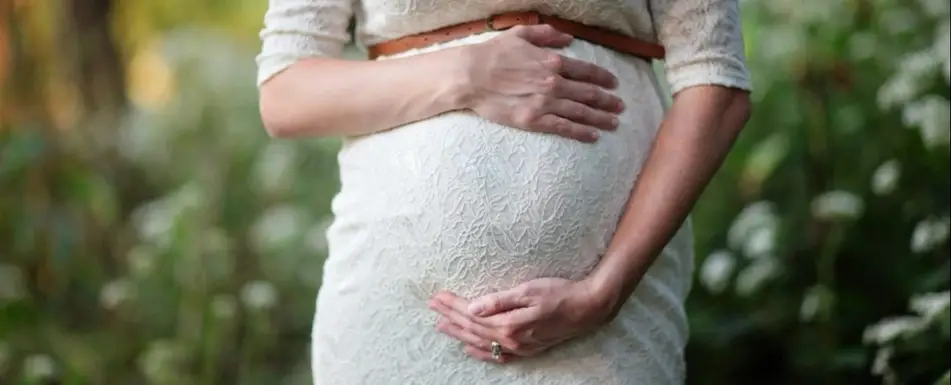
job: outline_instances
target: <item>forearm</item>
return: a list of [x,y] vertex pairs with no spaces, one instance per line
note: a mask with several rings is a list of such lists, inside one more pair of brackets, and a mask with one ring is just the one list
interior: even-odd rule
[[357,61],[317,58],[300,61],[262,85],[260,97],[261,117],[270,135],[282,137],[351,135],[366,134],[388,129],[457,109],[459,102],[456,87],[459,82],[455,66],[461,54],[460,49],[448,49],[442,51],[397,59],[374,61]]
[[687,89],[677,95],[660,129],[650,154],[634,188],[625,213],[604,257],[589,278],[598,294],[613,311],[617,311],[633,291],[657,256],[681,226],[701,193],[719,167],[748,118],[750,105],[747,92],[719,87],[706,86]]

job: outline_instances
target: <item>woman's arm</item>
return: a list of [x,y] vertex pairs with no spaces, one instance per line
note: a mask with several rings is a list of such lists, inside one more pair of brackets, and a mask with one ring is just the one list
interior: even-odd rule
[[532,280],[510,289],[475,298],[471,302],[447,292],[437,293],[429,305],[445,317],[437,327],[440,331],[468,343],[467,351],[476,358],[497,361],[489,352],[489,341],[497,341],[511,354],[501,357],[502,362],[515,356],[536,354],[572,337],[589,331],[612,319],[630,296],[657,256],[679,228],[707,183],[719,167],[750,114],[749,77],[745,64],[738,0],[650,0],[651,13],[660,41],[667,49],[665,61],[667,76],[674,99],[631,194],[628,205],[605,255],[590,275],[581,281],[547,278]]
[[461,77],[453,64],[462,61],[460,49],[449,49],[429,54],[394,60],[374,61],[355,61],[327,58],[312,58],[299,61],[261,86],[259,105],[263,122],[270,135],[278,137],[348,135],[358,135],[376,132],[460,108],[462,91]]
[[657,256],[681,226],[701,193],[721,164],[750,115],[750,101],[748,91],[715,86],[698,86],[683,90],[677,94],[656,138],[643,170],[639,177],[626,210],[608,250],[595,270],[589,277],[596,298],[612,313],[616,313],[631,294]]
[[302,136],[359,135],[392,128],[454,110],[469,109],[494,122],[526,130],[554,134],[585,141],[596,140],[599,131],[616,129],[615,117],[622,109],[620,100],[605,89],[616,87],[616,78],[603,68],[555,54],[548,49],[568,46],[573,38],[546,26],[516,27],[485,43],[396,59],[375,61],[347,61],[338,58],[350,37],[347,31],[353,0],[270,0],[262,36],[262,51],[259,57],[260,113],[270,135],[283,137]]
[[623,110],[621,100],[606,90],[617,86],[614,75],[596,65],[560,56],[545,49],[563,47],[571,43],[572,37],[547,26],[516,27],[485,43],[459,47],[397,59],[359,62],[328,58],[307,58],[301,60],[262,84],[260,98],[261,115],[266,128],[273,136],[361,135],[388,129],[453,110],[470,109],[487,119],[524,130],[556,134],[583,141],[597,140],[599,129],[612,130],[618,125],[615,116]]
[[674,100],[659,131],[650,154],[634,188],[623,218],[601,263],[590,277],[598,298],[607,302],[613,311],[617,311],[630,295],[657,256],[681,226],[698,197],[722,162],[750,115],[750,79],[745,63],[744,46],[738,0],[650,0],[652,7],[652,17],[657,26],[658,38],[667,48],[665,69]]
[[[681,226],[700,194],[722,162],[750,115],[750,100],[746,91],[718,86],[697,86],[683,90],[676,95],[630,198],[626,211],[605,255],[592,273],[582,281],[547,278],[532,280],[511,289],[489,294],[469,301],[448,292],[436,293],[429,306],[443,316],[436,329],[468,344],[465,351],[477,359],[506,362],[517,356],[531,356],[611,320],[630,296],[656,257]],[[501,357],[491,357],[490,341],[500,342],[507,352]]]

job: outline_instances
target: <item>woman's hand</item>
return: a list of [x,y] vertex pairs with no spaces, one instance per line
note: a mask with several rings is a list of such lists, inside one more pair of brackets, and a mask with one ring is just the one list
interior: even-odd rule
[[[490,362],[507,362],[518,356],[522,357],[535,355],[571,338],[585,333],[607,322],[611,314],[611,309],[596,293],[588,281],[574,281],[557,278],[541,278],[526,282],[511,289],[492,293],[469,301],[446,291],[435,294],[428,305],[442,315],[436,329],[465,343],[465,351],[473,357]],[[493,359],[491,352],[491,342],[498,342],[505,352],[499,360]]]
[[574,38],[547,25],[517,26],[484,43],[463,47],[465,52],[462,66],[463,86],[461,97],[463,106],[494,122],[530,131],[554,134],[586,142],[598,140],[600,130],[615,130],[619,123],[617,115],[625,108],[621,99],[606,90],[617,87],[618,79],[607,70],[596,65],[556,54],[544,48],[560,48],[569,45]]

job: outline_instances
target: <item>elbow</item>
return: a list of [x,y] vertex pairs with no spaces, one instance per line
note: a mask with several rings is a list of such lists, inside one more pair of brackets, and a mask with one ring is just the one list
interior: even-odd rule
[[300,103],[299,98],[293,96],[275,82],[262,85],[259,96],[259,112],[263,126],[268,135],[273,138],[295,138],[305,136],[312,137],[329,136],[330,134],[320,122],[326,119],[320,119],[322,109]]
[[752,115],[752,111],[753,107],[749,91],[743,91],[737,96],[737,100],[734,102],[739,106],[737,107],[740,111],[740,116],[743,124],[749,121]]
[[746,126],[752,115],[752,103],[749,92],[745,90],[734,89],[730,90],[732,94],[729,100],[729,103],[725,111],[724,118],[725,126],[735,130],[735,135],[738,135]]
[[287,103],[284,99],[266,87],[262,87],[259,99],[259,112],[263,126],[268,135],[273,138],[288,138],[297,136],[299,131],[295,124],[288,108]]
[[263,126],[268,135],[273,138],[286,138],[294,136],[294,130],[287,120],[281,118],[281,115],[273,106],[274,101],[270,98],[264,97],[262,96],[259,100],[259,110]]

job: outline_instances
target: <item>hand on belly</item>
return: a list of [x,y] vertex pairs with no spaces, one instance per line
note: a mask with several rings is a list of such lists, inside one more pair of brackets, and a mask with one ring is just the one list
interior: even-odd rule
[[518,358],[537,355],[565,341],[588,332],[600,326],[609,319],[610,308],[595,295],[588,281],[576,281],[559,278],[538,278],[511,288],[468,300],[448,291],[442,291],[433,296],[428,304],[430,308],[441,315],[436,330],[464,343],[466,353],[477,359],[499,363],[506,363]]

